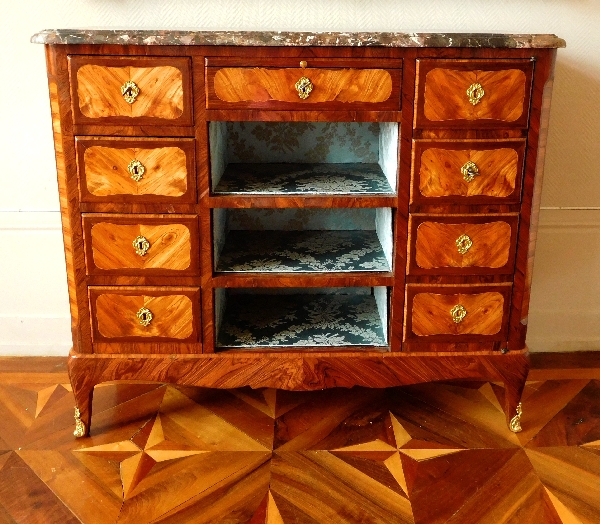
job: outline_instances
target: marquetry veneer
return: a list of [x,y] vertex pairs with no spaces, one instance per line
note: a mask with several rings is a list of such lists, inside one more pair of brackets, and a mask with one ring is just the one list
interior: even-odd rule
[[486,47],[487,37],[472,36],[463,47],[278,45],[277,35],[263,45],[224,45],[178,40],[178,45],[120,45],[110,38],[101,45],[63,42],[46,48],[73,331],[69,370],[76,402],[77,436],[89,434],[93,386],[108,380],[147,380],[216,388],[259,387],[305,390],[361,385],[377,388],[451,379],[484,379],[505,382],[504,407],[511,430],[520,431],[519,401],[529,366],[525,335],[554,60],[560,40],[544,45]]

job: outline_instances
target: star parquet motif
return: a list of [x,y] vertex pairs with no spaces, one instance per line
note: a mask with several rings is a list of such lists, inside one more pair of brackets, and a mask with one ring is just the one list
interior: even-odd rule
[[523,398],[523,432],[515,435],[506,428],[502,407],[502,385],[486,382],[437,383],[382,390],[356,388],[306,392],[243,389],[223,391],[155,384],[125,383],[104,384],[96,387],[91,438],[73,438],[73,400],[64,365],[41,364],[24,373],[0,363],[0,522],[15,523],[247,523],[252,524],[369,523],[397,524],[476,523],[600,523],[600,369],[596,378],[541,379],[528,383]]

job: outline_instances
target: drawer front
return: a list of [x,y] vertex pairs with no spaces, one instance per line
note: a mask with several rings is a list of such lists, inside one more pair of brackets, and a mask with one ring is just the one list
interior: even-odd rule
[[77,137],[76,141],[80,184],[81,201],[86,202],[173,202],[192,203],[196,202],[195,178],[194,139],[131,139],[125,138],[113,139]]
[[499,60],[483,61],[461,60],[418,60],[417,110],[415,117],[415,127],[488,127],[492,126],[505,127],[527,127],[532,74],[532,62],[528,60]]
[[483,217],[463,216],[438,217],[432,216],[411,216],[410,220],[411,248],[409,274],[512,274],[514,269],[517,232],[518,226],[518,215],[514,215],[488,216]]
[[92,322],[93,342],[126,341],[145,341],[150,342],[154,339],[164,341],[197,342],[200,323],[200,291],[196,288],[185,288],[149,287],[145,288],[125,287],[89,287]]
[[493,340],[506,340],[511,286],[455,286],[449,287],[409,286],[407,288],[407,314],[405,339],[425,339],[432,342],[438,341],[461,342]]
[[306,68],[300,67],[300,59],[266,59],[249,65],[236,58],[207,58],[207,108],[251,108],[280,109],[303,108],[308,109],[312,107],[336,109],[400,110],[401,60],[380,60],[308,59]]
[[73,116],[74,124],[185,125],[192,125],[191,87],[190,74],[190,58],[121,57],[69,56],[69,63],[72,86]]
[[83,218],[84,233],[88,274],[149,275],[198,275],[198,238],[197,217],[184,215],[151,217],[142,215],[108,215],[86,214]]
[[459,141],[426,141],[418,140],[413,142],[412,191],[411,201],[415,203],[456,203],[473,204],[496,203],[518,203],[520,199],[525,145],[525,140],[487,142]]

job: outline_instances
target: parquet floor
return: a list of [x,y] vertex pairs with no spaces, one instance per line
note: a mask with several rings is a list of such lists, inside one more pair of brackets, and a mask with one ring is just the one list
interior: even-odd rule
[[491,523],[600,523],[600,368],[541,369],[533,370],[524,395],[523,433],[516,435],[507,430],[501,408],[503,390],[492,383],[441,383],[383,390],[339,389],[308,393],[245,389],[221,391],[150,384],[111,383],[96,388],[91,438],[73,439],[73,401],[63,359],[0,359],[0,522],[56,524],[160,523],[294,524],[315,523]]

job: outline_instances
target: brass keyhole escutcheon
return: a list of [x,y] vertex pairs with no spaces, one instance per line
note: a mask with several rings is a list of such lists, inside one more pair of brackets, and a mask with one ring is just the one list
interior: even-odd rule
[[128,164],[127,169],[130,174],[132,179],[138,182],[142,179],[145,172],[145,167],[139,160],[135,159]]
[[465,255],[469,250],[472,247],[473,243],[471,239],[468,235],[464,234],[457,238],[455,242],[457,247],[458,251],[461,255]]
[[459,323],[463,321],[467,314],[467,310],[460,304],[456,304],[450,311],[451,316],[453,321],[458,324]]
[[469,183],[475,179],[475,177],[480,175],[479,169],[475,163],[471,161],[467,161],[461,168],[461,172],[465,180]]
[[311,80],[304,76],[299,79],[295,85],[299,97],[304,100],[308,98],[314,87]]
[[139,88],[133,81],[129,80],[121,87],[121,92],[123,97],[128,104],[133,104],[140,92]]
[[145,327],[149,325],[153,318],[153,314],[152,313],[148,308],[144,307],[142,307],[136,314],[140,324]]
[[140,256],[145,256],[151,246],[147,239],[143,236],[139,236],[134,239],[132,244],[136,252]]
[[472,83],[469,87],[466,92],[470,103],[474,106],[478,104],[481,100],[485,94],[485,92],[481,84],[477,83]]

